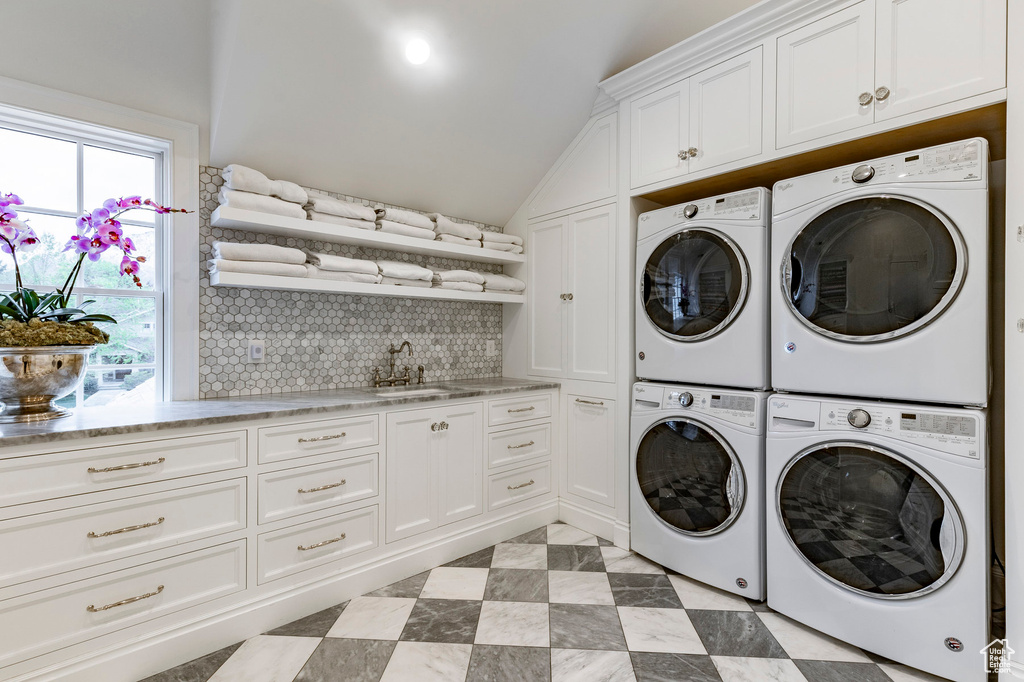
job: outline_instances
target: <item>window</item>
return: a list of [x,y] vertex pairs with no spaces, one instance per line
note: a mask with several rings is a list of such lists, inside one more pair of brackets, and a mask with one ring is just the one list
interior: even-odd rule
[[[113,134],[105,138],[100,128],[88,134],[74,134],[0,119],[0,191],[17,193],[26,203],[18,208],[19,217],[28,221],[41,239],[38,248],[19,257],[24,285],[42,290],[61,287],[77,255],[62,250],[74,231],[76,216],[98,207],[109,197],[140,195],[164,203],[165,155],[158,142],[127,145]],[[166,257],[165,218],[147,211],[132,211],[121,216],[126,236],[130,236],[147,260],[139,274],[144,286],[137,288],[130,278],[118,275],[119,258],[112,251],[84,267],[75,288],[76,304],[93,299],[90,310],[111,314],[119,323],[101,325],[111,336],[109,344],[98,346],[91,355],[88,374],[75,393],[60,401],[65,407],[101,405],[114,401],[149,402],[164,399],[164,326]],[[6,291],[14,288],[14,271],[10,257],[0,253],[0,284]]]

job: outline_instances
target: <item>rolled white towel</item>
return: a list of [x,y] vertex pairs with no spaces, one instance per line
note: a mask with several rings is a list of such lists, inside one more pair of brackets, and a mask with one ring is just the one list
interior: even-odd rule
[[323,270],[312,264],[308,263],[305,265],[307,272],[307,276],[312,279],[318,279],[334,281],[353,282],[375,284],[379,284],[382,277],[378,274],[368,274],[357,272],[344,272]]
[[235,208],[302,219],[306,219],[306,211],[299,205],[269,196],[226,188],[222,187],[218,195],[219,205]]
[[386,220],[378,220],[377,223],[381,232],[431,240],[435,239],[435,234],[433,230],[425,229],[402,223]]
[[228,164],[221,172],[225,187],[229,189],[255,193],[263,195],[271,195],[272,181],[262,173],[253,169],[237,164]]
[[519,245],[523,245],[523,240],[520,236],[488,231],[482,231],[482,240],[486,242],[509,243]]
[[439,234],[449,234],[466,239],[481,240],[481,231],[474,226],[455,222],[441,214],[435,213],[431,213],[427,215],[435,222],[434,231]]
[[525,290],[526,286],[524,282],[518,279],[501,274],[489,273],[482,273],[485,280],[485,290],[516,292],[521,292]]
[[516,253],[517,254],[523,252],[523,247],[512,243],[490,242],[481,242],[483,248],[506,252]]
[[449,234],[438,234],[435,240],[447,243],[458,244],[464,246],[475,248],[479,248],[483,246],[480,240],[467,239]]
[[388,277],[382,277],[381,284],[388,284],[400,286],[423,288],[431,288],[431,282],[417,279],[394,278]]
[[298,277],[307,278],[307,268],[303,265],[275,262],[243,261],[220,259],[210,259],[209,264],[210,273],[223,272],[229,272],[268,275]]
[[449,282],[435,282],[433,284],[434,288],[465,291],[476,292],[481,292],[485,289],[482,285],[469,282],[461,282],[457,281]]
[[433,271],[426,268],[409,263],[385,260],[377,261],[382,275],[386,278],[423,280],[429,282],[433,279]]
[[363,229],[372,231],[377,229],[376,223],[372,221],[350,218],[309,210],[307,210],[307,214],[310,220]]
[[371,207],[356,203],[336,199],[332,197],[316,194],[308,194],[306,209],[310,211],[342,217],[368,221],[376,221],[376,211]]
[[379,268],[376,262],[362,259],[349,258],[343,256],[306,251],[305,254],[307,262],[325,271],[357,273],[372,275],[379,275]]
[[307,203],[307,194],[305,190],[295,183],[282,180],[271,180],[271,195],[288,202],[297,204],[301,206]]
[[430,218],[422,214],[402,209],[392,208],[377,208],[376,212],[378,220],[387,220],[425,229],[433,230],[434,224]]
[[433,278],[434,283],[455,282],[459,282],[472,283],[482,285],[485,283],[485,278],[481,273],[465,270],[434,271]]
[[213,246],[214,258],[235,261],[275,262],[289,264],[304,264],[306,260],[306,255],[302,250],[266,244],[255,244],[220,242],[215,242]]

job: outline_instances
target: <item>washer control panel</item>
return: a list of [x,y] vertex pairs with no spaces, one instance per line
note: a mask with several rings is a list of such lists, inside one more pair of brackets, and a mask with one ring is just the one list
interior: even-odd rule
[[979,423],[976,417],[964,414],[949,414],[904,407],[899,408],[869,404],[822,403],[820,411],[819,430],[828,431],[864,432],[891,437],[955,455],[976,459],[980,457]]
[[633,386],[633,407],[635,412],[641,409],[658,409],[684,415],[691,412],[712,416],[731,423],[746,427],[755,428],[757,424],[757,401],[755,395],[740,393],[731,393],[694,387],[652,385],[639,383]]
[[681,221],[698,217],[706,219],[758,219],[761,214],[761,191],[757,189],[706,199],[674,207],[673,216]]

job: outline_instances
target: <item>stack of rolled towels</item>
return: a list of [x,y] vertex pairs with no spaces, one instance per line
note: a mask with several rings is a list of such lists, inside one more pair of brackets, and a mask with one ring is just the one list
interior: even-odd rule
[[396,261],[381,260],[377,262],[382,276],[381,283],[395,285],[427,288],[431,287],[434,273],[429,269],[409,263]]
[[309,278],[326,280],[375,284],[381,283],[380,270],[376,262],[363,259],[348,258],[343,256],[306,251],[306,274]]
[[484,291],[485,276],[477,272],[465,270],[447,270],[433,273],[432,285],[436,288],[475,292],[480,292]]
[[483,248],[493,249],[518,254],[523,254],[523,239],[518,236],[495,232],[485,231],[481,233],[481,240]]
[[307,201],[307,193],[297,184],[280,180],[271,180],[261,172],[236,164],[231,164],[222,170],[223,185],[218,195],[219,205],[223,206],[303,219],[307,217],[303,207]]
[[481,231],[474,226],[462,223],[457,223],[443,215],[438,213],[432,213],[427,216],[432,220],[435,239],[443,242],[478,248],[482,247],[481,240]]
[[305,208],[306,213],[311,221],[312,220],[373,231],[377,229],[375,209],[361,204],[336,199],[325,195],[310,193]]
[[210,273],[227,272],[280,276],[307,277],[306,254],[298,249],[265,244],[246,244],[222,242],[216,242],[213,247],[213,258],[209,262]]
[[484,280],[484,291],[522,294],[526,287],[525,283],[518,279],[503,274],[491,273],[483,273]]
[[381,232],[431,240],[436,237],[433,230],[434,224],[427,216],[408,210],[392,208],[376,208],[376,221],[377,227]]

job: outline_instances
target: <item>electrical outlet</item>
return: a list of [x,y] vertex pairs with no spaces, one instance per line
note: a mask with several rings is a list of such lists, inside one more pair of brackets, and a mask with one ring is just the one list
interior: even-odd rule
[[247,351],[247,355],[249,362],[260,364],[265,363],[265,344],[264,340],[250,339],[248,342]]
[[486,342],[486,346],[485,355],[489,357],[497,356],[496,344],[493,339],[487,339]]

